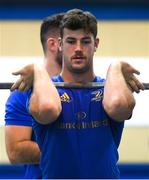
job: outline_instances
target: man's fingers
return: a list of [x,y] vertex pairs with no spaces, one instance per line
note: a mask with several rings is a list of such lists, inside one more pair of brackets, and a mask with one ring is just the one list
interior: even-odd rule
[[22,81],[18,88],[18,91],[24,91],[25,87],[26,87],[26,83],[23,81]]
[[140,72],[138,70],[134,69],[134,74],[140,75]]
[[17,90],[20,85],[22,81],[21,77],[20,79],[17,80],[12,86],[10,90],[13,91],[14,91],[16,88]]
[[20,75],[20,71],[14,71],[16,72],[12,72],[12,75]]
[[130,72],[134,74],[140,75],[140,71],[139,71],[133,67],[131,65],[130,68],[131,69]]
[[26,85],[23,91],[27,91],[30,87],[31,86]]
[[134,76],[134,80],[136,85],[139,89],[144,90],[145,88],[143,84]]
[[140,90],[136,84],[135,81],[131,80],[129,81],[128,82],[128,83],[132,90],[133,91],[137,93],[141,92],[140,91]]
[[14,72],[11,73],[14,75],[23,75],[25,72],[26,71],[25,68],[23,68]]
[[127,81],[128,85],[132,88],[131,89],[137,93],[141,92],[140,91],[140,90],[144,90],[145,88],[143,84],[134,76],[130,77],[132,78],[129,77]]

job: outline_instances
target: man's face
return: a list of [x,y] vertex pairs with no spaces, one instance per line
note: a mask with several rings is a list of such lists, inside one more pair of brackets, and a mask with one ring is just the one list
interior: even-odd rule
[[95,50],[95,49],[98,45],[98,39],[95,40],[92,33],[87,33],[82,29],[76,30],[72,30],[65,28],[64,27],[62,43],[62,48],[64,63],[64,67],[68,69],[70,72],[77,73],[82,73],[86,72],[91,69],[92,69],[93,63],[93,57]]

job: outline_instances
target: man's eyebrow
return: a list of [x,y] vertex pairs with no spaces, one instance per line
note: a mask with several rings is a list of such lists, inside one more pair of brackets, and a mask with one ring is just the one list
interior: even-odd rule
[[66,37],[66,39],[75,39],[77,38],[71,37]]
[[82,39],[91,39],[91,37],[89,36],[85,36],[87,37],[83,37]]
[[[87,36],[85,37],[80,38],[82,39],[91,39],[91,37]],[[74,37],[68,37],[65,39],[77,39]]]

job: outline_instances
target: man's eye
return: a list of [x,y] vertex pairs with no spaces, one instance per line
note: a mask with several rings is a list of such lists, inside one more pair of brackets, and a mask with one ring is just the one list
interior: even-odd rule
[[67,43],[71,44],[75,44],[75,41],[73,40],[67,40]]
[[88,44],[92,41],[88,40],[84,40],[83,39],[82,44]]

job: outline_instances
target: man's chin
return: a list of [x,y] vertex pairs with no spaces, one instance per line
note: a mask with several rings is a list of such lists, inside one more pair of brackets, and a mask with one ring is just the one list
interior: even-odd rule
[[83,67],[78,67],[74,66],[76,67],[72,67],[72,72],[74,73],[81,74],[87,71],[87,69]]

